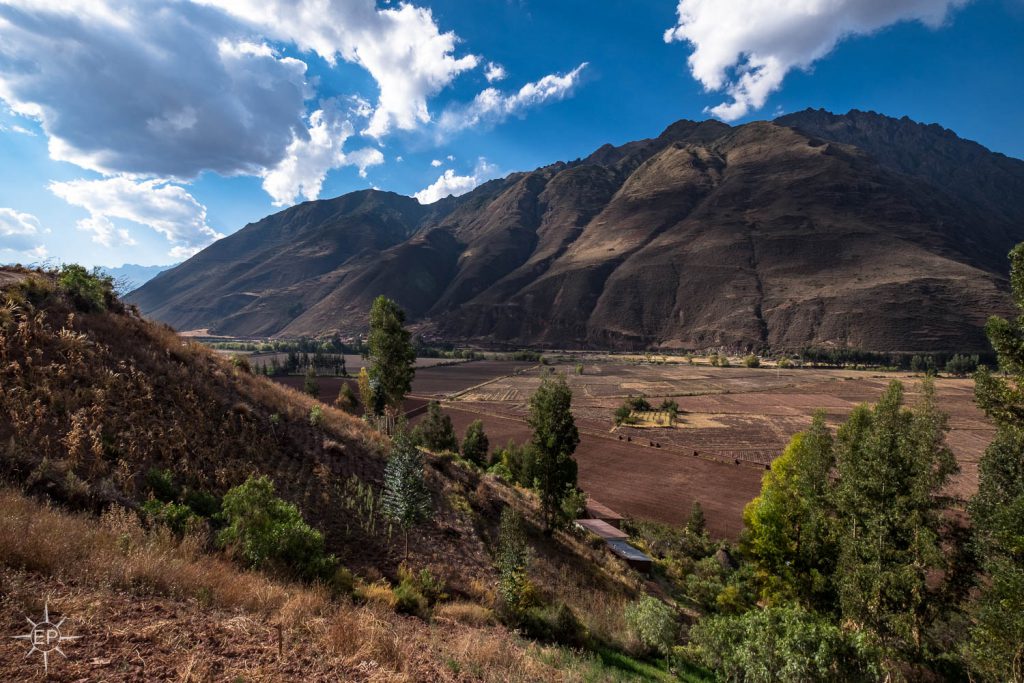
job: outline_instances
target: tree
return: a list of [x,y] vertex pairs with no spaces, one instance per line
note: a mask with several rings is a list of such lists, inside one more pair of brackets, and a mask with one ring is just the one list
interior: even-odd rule
[[317,381],[317,374],[314,366],[310,365],[307,369],[304,381],[303,392],[315,398],[319,397],[319,385]]
[[416,356],[409,331],[404,328],[405,313],[395,302],[382,295],[374,300],[370,314],[370,329],[368,339],[369,378],[377,393],[377,406],[382,405],[398,411],[406,394],[410,391],[415,369],[414,365]]
[[960,354],[956,354],[947,361],[945,368],[945,372],[952,375],[961,376],[967,375],[976,371],[979,365],[980,360],[978,355],[969,356]]
[[665,398],[659,406],[659,410],[669,414],[669,424],[672,425],[677,418],[680,411],[678,403],[673,399]]
[[[968,661],[982,678],[994,681],[1024,681],[1024,318],[1010,320],[994,317],[988,321],[986,331],[1006,378],[982,369],[975,375],[977,405],[996,423],[997,436],[979,461],[979,489],[970,506],[976,549],[984,574],[980,596],[973,610],[974,623],[967,651]],[[1024,312],[1024,247],[1023,243],[1011,251],[1011,288],[1017,308]]]
[[497,564],[499,575],[498,592],[504,607],[513,618],[520,617],[529,605],[530,583],[528,573],[530,558],[530,550],[528,546],[521,516],[511,506],[506,506],[501,512],[498,541]]
[[443,414],[439,402],[431,401],[428,405],[427,415],[413,430],[412,439],[415,444],[422,446],[433,452],[458,452],[458,443],[450,416]]
[[433,512],[430,494],[425,482],[423,456],[406,433],[399,432],[394,436],[391,454],[385,469],[384,482],[384,490],[382,496],[382,511],[386,517],[401,528],[404,534],[405,560],[408,561],[409,539],[409,531],[415,526],[429,519]]
[[691,508],[691,512],[685,528],[687,533],[698,537],[704,535],[706,528],[706,523],[705,514],[699,501],[695,500]]
[[752,562],[763,600],[771,604],[795,599],[806,607],[832,612],[836,606],[836,595],[832,579],[838,550],[835,539],[829,474],[835,463],[832,437],[824,421],[824,412],[817,412],[814,417],[810,429],[793,437],[782,455],[772,463],[772,468],[763,478],[761,494],[747,505],[744,511],[745,532],[742,545],[744,552]]
[[668,655],[676,641],[679,633],[679,628],[676,616],[673,610],[661,600],[649,595],[645,595],[627,606],[624,613],[626,621],[639,638],[645,647],[662,655]]
[[700,662],[718,673],[722,680],[739,683],[763,683],[831,681],[855,682],[880,680],[876,653],[863,635],[846,633],[823,617],[795,606],[784,606],[752,610],[736,616],[715,616],[702,618],[691,630],[689,650]]
[[324,578],[332,571],[336,563],[335,558],[325,554],[323,536],[304,521],[297,507],[275,496],[273,482],[266,476],[256,477],[250,476],[244,483],[229,490],[223,499],[221,515],[227,525],[218,535],[218,543],[254,568],[267,568],[279,570],[308,579]]
[[363,408],[364,415],[368,415],[372,413],[375,402],[373,390],[366,367],[360,369],[357,381],[360,402]]
[[336,399],[335,403],[337,407],[346,412],[355,413],[358,401],[349,383],[343,381],[340,388],[339,393]]
[[480,420],[474,420],[467,428],[462,444],[462,456],[467,460],[481,467],[486,465],[489,446],[489,442],[483,427],[483,422]]
[[559,516],[562,500],[567,488],[576,486],[577,467],[573,454],[579,442],[579,436],[571,411],[572,393],[562,375],[544,378],[540,386],[530,399],[528,422],[533,431],[532,445],[535,451],[534,475],[538,493],[540,497],[546,532],[550,534]]
[[940,515],[949,503],[939,495],[958,465],[945,443],[946,417],[935,406],[934,388],[930,380],[922,383],[923,397],[914,411],[903,409],[903,387],[894,380],[873,409],[859,405],[837,434],[836,457],[839,480],[835,491],[839,553],[836,574],[842,618],[869,633],[880,644],[888,660],[925,661],[927,626],[945,617],[950,606],[942,597],[945,581],[953,574],[942,545],[944,525]]

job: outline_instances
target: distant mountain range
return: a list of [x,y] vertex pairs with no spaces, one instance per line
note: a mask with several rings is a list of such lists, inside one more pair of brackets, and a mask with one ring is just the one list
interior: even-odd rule
[[102,269],[114,278],[124,292],[129,292],[141,286],[163,271],[173,267],[173,265],[155,266],[145,266],[134,264],[125,264],[118,267],[106,267]]
[[678,121],[655,138],[599,148],[588,157],[490,181],[465,195],[422,206],[409,196],[369,190],[297,205],[249,225],[149,281],[129,296],[147,314],[183,330],[201,328],[236,336],[357,335],[365,330],[370,301],[380,293],[398,300],[424,337],[477,344],[611,349],[670,348],[790,349],[833,346],[882,351],[977,351],[988,349],[982,328],[988,315],[1010,313],[1007,251],[1024,237],[1024,162],[992,152],[941,127],[857,111],[842,115],[811,109],[773,120],[732,127],[718,121]]

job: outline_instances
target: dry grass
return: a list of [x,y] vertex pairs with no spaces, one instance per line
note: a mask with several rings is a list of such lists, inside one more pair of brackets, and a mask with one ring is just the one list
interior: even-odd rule
[[[390,589],[376,583],[363,587],[368,603],[363,606],[331,600],[323,588],[278,582],[258,572],[244,571],[218,557],[204,554],[197,539],[177,540],[167,534],[145,531],[132,513],[115,509],[99,519],[83,514],[71,514],[39,503],[12,489],[0,489],[0,596],[12,614],[37,612],[39,594],[49,595],[64,613],[76,615],[79,624],[98,624],[99,631],[83,637],[78,652],[61,664],[72,678],[132,679],[162,677],[184,681],[241,678],[258,682],[283,679],[392,681],[449,680],[517,681],[605,679],[585,657],[532,645],[494,624],[492,611],[474,603],[460,602],[439,606],[437,626],[391,612]],[[18,680],[32,672],[34,663],[17,658],[0,658],[0,680]],[[127,649],[124,657],[139,661],[117,666],[109,652]],[[207,637],[201,649],[189,643]],[[84,656],[82,648],[102,647]],[[114,630],[102,625],[116,622]]]

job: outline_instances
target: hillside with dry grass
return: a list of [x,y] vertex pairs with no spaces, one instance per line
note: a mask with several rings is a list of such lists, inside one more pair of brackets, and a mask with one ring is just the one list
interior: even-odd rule
[[[390,441],[352,416],[251,373],[244,362],[223,358],[142,317],[92,276],[68,278],[66,273],[0,270],[0,494],[0,592],[6,628],[12,632],[47,599],[84,637],[57,671],[58,680],[94,679],[271,680],[299,676],[306,680],[630,680],[635,663],[623,654],[644,650],[623,620],[623,607],[643,591],[642,582],[599,550],[567,532],[542,535],[533,494],[505,484],[451,456],[428,456],[426,477],[435,514],[412,534],[406,565],[400,535],[381,514],[381,488]],[[283,572],[252,570],[234,561],[216,542],[217,515],[194,515],[178,527],[164,513],[219,505],[225,493],[255,475],[271,479],[277,495],[295,505],[339,564],[333,577],[304,583]],[[499,625],[494,554],[501,510],[509,505],[522,513],[533,556],[529,574],[538,611],[586,638],[587,650],[571,653],[558,631],[531,643]],[[0,675],[6,679],[30,678],[38,662],[3,656]],[[434,593],[409,609],[399,588],[423,580]],[[609,666],[607,652],[630,666]]]

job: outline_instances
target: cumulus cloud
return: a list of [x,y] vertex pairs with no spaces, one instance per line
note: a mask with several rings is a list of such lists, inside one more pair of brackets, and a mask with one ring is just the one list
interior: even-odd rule
[[467,105],[453,107],[445,111],[440,118],[439,127],[442,132],[453,132],[485,124],[491,125],[502,122],[510,116],[521,114],[524,110],[547,102],[560,100],[570,94],[579,81],[581,73],[588,65],[584,62],[566,74],[550,74],[534,82],[527,83],[514,93],[506,94],[494,88],[487,88],[482,91]]
[[460,176],[455,174],[454,170],[448,169],[431,184],[413,195],[421,204],[430,204],[448,196],[459,196],[472,190],[485,181],[493,177],[497,172],[497,166],[489,163],[481,156],[472,174]]
[[149,227],[164,236],[172,246],[168,256],[180,259],[187,258],[222,236],[206,224],[206,208],[182,187],[161,179],[141,180],[120,176],[96,180],[78,180],[51,183],[48,188],[57,196],[71,204],[85,209],[90,215],[76,224],[78,228],[92,233],[95,242],[108,247],[129,245],[135,242],[126,229],[117,227],[110,219],[122,219]]
[[471,54],[460,57],[454,55],[458,39],[454,32],[441,33],[430,10],[402,2],[396,7],[378,9],[374,0],[348,0],[344,2],[327,2],[321,0],[198,0],[218,7],[274,38],[296,44],[301,49],[314,52],[333,65],[339,57],[366,68],[379,87],[379,98],[364,133],[379,138],[393,127],[410,130],[431,120],[426,100],[449,84],[457,75],[478,65],[480,58]]
[[45,258],[46,250],[40,241],[42,234],[47,231],[42,228],[38,219],[33,215],[16,211],[10,208],[0,208],[0,255],[12,252],[28,255],[34,258]]
[[431,161],[431,166],[437,168],[435,167],[440,167],[443,163],[440,159],[435,159]]
[[970,0],[788,0],[679,0],[677,8],[678,22],[663,35],[666,42],[680,41],[692,44],[695,50],[687,60],[691,73],[708,91],[725,91],[732,100],[709,109],[711,114],[726,121],[735,120],[763,106],[771,93],[779,89],[787,73],[794,69],[807,69],[817,60],[825,56],[844,38],[871,33],[900,21],[918,21],[932,28],[942,25],[951,10],[965,4]]
[[504,67],[500,64],[493,62],[488,62],[485,68],[484,73],[486,79],[488,83],[500,81],[506,78],[507,73]]
[[294,137],[281,161],[263,174],[263,188],[271,196],[274,205],[281,206],[292,204],[300,194],[308,200],[314,200],[319,196],[323,182],[329,170],[346,165],[358,166],[360,177],[366,177],[366,169],[370,166],[383,163],[384,157],[378,149],[370,147],[346,153],[343,148],[345,143],[355,132],[350,121],[341,117],[332,105],[312,113],[309,118],[309,126],[304,135]]
[[215,9],[166,0],[99,0],[40,3],[32,0],[5,0],[0,3],[0,97],[15,113],[37,119],[48,138],[51,157],[100,172],[144,174],[163,177],[190,178],[207,169],[223,174],[252,173],[279,161],[295,130],[301,130],[309,94],[303,61],[278,55],[269,46],[251,40],[251,30]]

